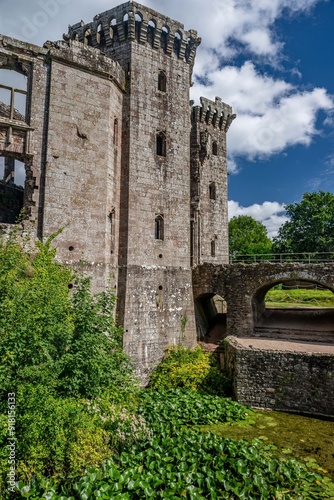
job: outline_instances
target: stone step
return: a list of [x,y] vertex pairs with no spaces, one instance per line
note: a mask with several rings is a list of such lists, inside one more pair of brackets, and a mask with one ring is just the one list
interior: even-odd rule
[[288,328],[282,328],[260,327],[258,326],[254,328],[254,338],[258,337],[262,337],[286,340],[308,341],[310,342],[314,341],[319,342],[334,343],[334,330],[323,331],[319,330],[294,329]]

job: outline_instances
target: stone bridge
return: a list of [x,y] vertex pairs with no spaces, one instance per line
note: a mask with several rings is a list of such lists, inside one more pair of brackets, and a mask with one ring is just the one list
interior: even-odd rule
[[[269,289],[279,283],[300,280],[320,285],[334,292],[334,263],[311,264],[289,263],[266,263],[253,264],[235,264],[221,265],[205,264],[195,269],[193,276],[193,285],[195,301],[199,304],[208,297],[219,295],[227,302],[227,334],[239,337],[251,337],[268,324],[270,314],[265,306],[265,296]],[[323,310],[321,324],[326,324],[326,330],[332,329],[334,342],[334,325],[330,328],[333,318],[329,310]],[[319,314],[314,318],[319,325]],[[309,315],[309,323],[311,328],[312,319]]]
[[334,418],[334,309],[314,308],[277,309],[265,308],[265,297],[268,290],[277,284],[284,282],[306,281],[334,291],[334,263],[311,264],[289,263],[260,263],[250,265],[244,264],[218,265],[204,264],[195,270],[193,276],[193,284],[198,326],[205,313],[212,317],[212,296],[219,295],[227,302],[226,342],[221,356],[221,364],[232,379],[234,396],[240,402],[256,408],[267,408],[329,417]]

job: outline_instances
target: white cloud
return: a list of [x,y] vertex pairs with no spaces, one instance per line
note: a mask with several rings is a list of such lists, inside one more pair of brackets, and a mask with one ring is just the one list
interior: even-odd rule
[[254,64],[248,61],[239,68],[230,66],[214,71],[210,76],[212,82],[210,86],[198,85],[194,88],[193,94],[194,100],[205,93],[208,97],[213,99],[217,95],[223,95],[225,101],[232,105],[237,117],[228,134],[228,149],[230,157],[239,156],[245,156],[249,159],[267,156],[280,152],[290,146],[297,144],[309,145],[318,133],[316,126],[317,114],[322,110],[330,112],[334,106],[333,100],[324,89],[318,88],[308,91],[303,91],[282,80],[258,73],[255,68]]
[[[196,84],[192,91],[192,98],[197,101],[201,95],[214,99],[217,95],[233,107],[237,117],[228,133],[229,168],[231,172],[237,172],[237,158],[242,156],[252,160],[282,152],[288,147],[298,144],[309,145],[318,133],[316,121],[319,111],[330,113],[323,123],[329,127],[332,123],[330,112],[334,106],[333,100],[324,89],[317,88],[306,91],[284,80],[260,73],[254,63],[249,61],[238,67],[222,65],[238,54],[248,54],[255,61],[277,63],[283,55],[284,45],[275,31],[275,23],[279,18],[306,13],[316,4],[327,0],[211,0],[210,4],[201,0],[149,0],[141,0],[146,5],[184,23],[186,29],[195,28],[204,41],[198,50],[194,74],[210,85]],[[40,45],[46,40],[60,40],[68,25],[82,20],[91,21],[97,13],[110,9],[121,3],[121,0],[36,0],[25,2],[21,0],[0,0],[0,32]]]
[[266,201],[261,204],[256,204],[246,207],[241,206],[238,202],[232,200],[228,202],[228,207],[229,219],[235,216],[245,215],[253,217],[256,220],[264,224],[267,229],[269,238],[272,238],[277,235],[278,230],[282,224],[288,220],[285,214],[285,210],[284,205],[277,202],[272,202]]

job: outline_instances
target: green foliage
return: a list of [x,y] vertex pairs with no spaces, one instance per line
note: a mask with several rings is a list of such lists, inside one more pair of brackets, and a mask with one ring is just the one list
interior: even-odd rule
[[243,500],[275,499],[288,500],[304,499],[313,500],[333,497],[333,484],[321,475],[308,469],[296,460],[278,457],[270,445],[263,445],[260,440],[254,440],[250,443],[243,440],[238,442],[230,439],[225,439],[209,433],[201,433],[188,429],[179,429],[174,433],[163,432],[153,436],[147,441],[134,445],[117,456],[112,457],[100,470],[89,470],[86,475],[64,491],[63,496],[57,495],[48,484],[41,484],[26,493],[31,499],[44,498],[54,500],[79,498],[84,499],[131,499],[135,500],[152,498],[173,499],[185,498],[191,500],[208,498],[212,499]]
[[124,353],[122,347],[122,330],[115,325],[113,311],[115,299],[110,290],[91,296],[89,279],[81,279],[77,284],[71,302],[73,310],[73,320],[74,330],[72,338],[64,352],[59,365],[59,372],[57,387],[60,393],[72,396],[92,398],[97,396],[107,389],[115,398],[122,393],[122,399],[129,388],[133,388],[134,379],[131,373],[128,357]]
[[73,334],[73,312],[68,300],[68,284],[72,278],[71,271],[53,262],[55,250],[50,250],[50,240],[44,245],[40,244],[33,254],[24,253],[19,244],[12,239],[7,244],[0,244],[0,357],[2,361],[0,372],[0,387],[6,392],[15,392],[15,385],[28,379],[38,379],[43,383],[52,374],[56,364],[63,354]]
[[200,346],[193,350],[187,349],[180,346],[172,346],[166,350],[164,358],[158,366],[152,373],[149,386],[153,389],[158,389],[183,388],[191,390],[198,390],[212,394],[225,395],[229,390],[229,380],[221,373],[216,361],[212,354],[204,352]]
[[180,389],[161,389],[157,391],[144,391],[141,396],[141,402],[140,409],[141,413],[147,422],[151,425],[161,424],[176,427],[180,425],[191,425],[212,424],[220,422],[228,422],[241,420],[247,417],[247,408],[244,406],[228,398],[205,394],[178,388]]
[[3,362],[0,373],[0,385],[4,391],[3,398],[9,392],[15,392],[15,387],[22,382],[42,383],[54,389],[59,395],[89,398],[95,397],[106,389],[118,393],[132,385],[133,379],[128,359],[122,351],[122,330],[116,326],[113,316],[114,297],[110,290],[94,296],[90,293],[90,282],[87,278],[78,280],[72,296],[68,294],[68,284],[73,278],[72,271],[54,262],[55,249],[50,249],[51,239],[46,244],[38,243],[38,249],[32,254],[25,253],[18,244],[11,240],[5,245],[0,245],[0,325],[0,355]]
[[272,243],[267,234],[267,230],[265,226],[251,217],[242,215],[234,217],[229,221],[229,253],[235,256],[251,254],[269,254],[272,250]]
[[[44,475],[52,476],[58,481],[65,475],[82,473],[87,466],[96,466],[109,456],[128,437],[117,436],[110,438],[110,429],[117,413],[122,415],[136,405],[136,389],[131,366],[122,349],[122,332],[115,324],[113,314],[114,298],[110,290],[92,297],[89,279],[78,279],[72,295],[69,295],[68,285],[74,278],[72,270],[54,262],[56,250],[51,248],[53,237],[44,244],[39,242],[31,253],[24,251],[12,235],[7,243],[0,244],[0,354],[1,359],[0,376],[0,397],[1,421],[4,425],[4,432],[0,432],[0,468],[3,473],[0,483],[4,484],[5,476],[8,469],[7,424],[7,393],[16,393],[16,419],[15,426],[17,470],[18,477],[25,480]],[[95,411],[93,401],[99,406],[99,411]],[[132,414],[128,419],[128,427],[132,421]],[[133,432],[131,438],[129,442],[135,441]]]
[[304,194],[301,202],[288,205],[285,207],[289,220],[279,229],[278,236],[273,240],[274,252],[279,253],[328,252],[334,252],[334,195],[329,192],[320,191]]
[[271,289],[266,296],[266,304],[275,307],[292,307],[296,306],[301,307],[334,307],[334,294],[329,290],[321,290],[295,289],[287,290]]

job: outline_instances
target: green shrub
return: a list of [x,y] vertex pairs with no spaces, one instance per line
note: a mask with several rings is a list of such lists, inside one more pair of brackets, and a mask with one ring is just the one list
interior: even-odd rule
[[177,389],[161,389],[152,391],[142,391],[140,409],[142,415],[149,424],[155,426],[158,424],[167,425],[174,428],[181,425],[203,425],[224,422],[238,421],[246,418],[248,409],[244,406],[230,399],[196,392],[179,388]]
[[[122,330],[115,325],[113,311],[115,299],[110,291],[93,296],[90,291],[90,279],[77,279],[74,291],[69,296],[68,285],[75,278],[72,270],[54,262],[56,250],[51,248],[52,236],[44,245],[39,241],[32,253],[26,253],[13,237],[5,244],[0,244],[0,421],[3,426],[0,431],[0,488],[4,488],[8,466],[8,431],[7,427],[8,393],[16,393],[16,466],[17,478],[27,481],[33,477],[52,476],[56,482],[68,474],[82,474],[86,466],[97,466],[113,452],[120,440],[110,438],[110,414],[118,408],[135,408],[137,389],[132,368],[128,358],[122,350]],[[99,412],[90,410],[94,407],[94,400],[104,409],[105,417]],[[2,491],[0,497],[5,498]]]
[[204,352],[200,345],[194,350],[187,349],[180,346],[172,346],[167,349],[163,359],[156,369],[152,373],[149,386],[153,389],[158,389],[183,388],[191,390],[198,390],[212,394],[225,395],[229,392],[230,383],[226,376],[221,373],[216,360],[212,354]]

